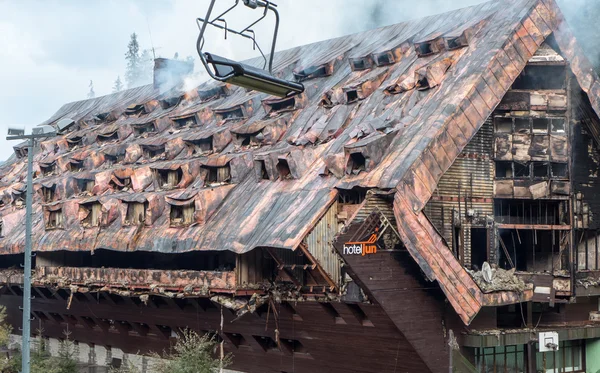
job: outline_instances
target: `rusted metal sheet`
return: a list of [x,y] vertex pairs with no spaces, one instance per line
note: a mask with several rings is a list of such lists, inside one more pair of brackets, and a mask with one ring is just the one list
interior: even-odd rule
[[54,267],[40,267],[35,270],[33,278],[34,284],[66,287],[73,285],[88,287],[102,287],[124,289],[153,289],[158,288],[182,290],[187,289],[189,293],[205,288],[209,291],[228,290],[235,289],[237,284],[235,272],[189,271],[151,270],[107,268]]

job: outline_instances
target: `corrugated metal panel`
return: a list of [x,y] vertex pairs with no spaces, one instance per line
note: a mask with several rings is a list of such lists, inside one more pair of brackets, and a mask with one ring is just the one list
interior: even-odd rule
[[358,212],[353,222],[360,222],[365,220],[372,212],[376,210],[380,210],[389,221],[395,226],[396,222],[395,217],[393,211],[393,199],[388,199],[383,195],[377,194],[370,191],[367,194],[364,204]]
[[339,285],[341,281],[341,271],[342,261],[332,245],[334,239],[338,232],[338,203],[336,200],[310,233],[306,236],[305,241],[309,251],[318,263],[336,284]]

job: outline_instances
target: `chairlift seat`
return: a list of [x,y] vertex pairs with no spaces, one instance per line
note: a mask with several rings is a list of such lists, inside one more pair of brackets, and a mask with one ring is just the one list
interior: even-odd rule
[[263,92],[280,97],[287,97],[304,92],[304,86],[300,83],[285,80],[274,76],[264,70],[234,61],[209,53],[204,53],[207,62],[212,65],[216,76],[223,79],[228,83],[246,88]]

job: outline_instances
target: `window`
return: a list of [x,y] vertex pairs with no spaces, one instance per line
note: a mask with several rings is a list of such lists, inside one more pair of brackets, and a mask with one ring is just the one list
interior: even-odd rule
[[156,128],[153,122],[149,123],[148,123],[140,125],[133,125],[134,131],[137,136],[147,133],[152,133],[156,132]]
[[550,120],[546,118],[533,118],[532,122],[533,126],[533,133],[540,134],[544,134],[548,133],[549,129]]
[[44,200],[45,203],[52,202],[54,199],[55,191],[56,187],[54,184],[53,186],[49,187],[42,186],[42,192]]
[[352,89],[352,90],[345,91],[346,99],[346,103],[348,104],[353,103],[359,100],[359,97],[358,92],[356,89]]
[[497,161],[495,164],[496,166],[496,172],[495,174],[497,179],[509,178],[513,178],[512,162]]
[[118,131],[115,131],[111,133],[100,134],[99,133],[97,138],[99,143],[105,143],[118,140],[119,139],[118,135]]
[[295,79],[300,82],[307,80],[312,79],[329,76],[334,72],[328,68],[327,64],[322,64],[324,65],[312,66],[301,71],[293,73]]
[[121,191],[126,191],[130,189],[131,187],[131,178],[129,177],[123,177],[121,178],[114,175],[112,175],[111,180],[109,184],[114,190]]
[[476,367],[479,372],[493,372],[516,373],[523,373],[527,371],[525,356],[526,356],[525,345],[519,345],[515,346],[503,346],[497,347],[476,349],[475,357]]
[[170,225],[174,227],[188,225],[192,224],[194,221],[195,206],[194,202],[184,205],[170,205]]
[[338,203],[355,205],[360,204],[365,200],[366,196],[366,189],[355,188],[350,190],[344,189],[339,189],[338,198]]
[[528,163],[524,163],[514,162],[513,165],[513,171],[514,177],[515,179],[520,178],[518,179],[530,178],[531,171]]
[[280,180],[288,180],[293,178],[289,165],[286,159],[279,159],[276,167],[278,171]]
[[444,38],[445,45],[448,50],[453,50],[468,46],[468,43],[465,37],[452,37],[448,38]]
[[154,158],[163,156],[165,152],[165,146],[163,145],[142,145],[143,154],[146,159],[152,159]]
[[133,104],[129,106],[126,109],[124,114],[127,116],[137,116],[142,114],[146,114],[146,112],[145,108],[143,104]]
[[159,103],[163,109],[167,109],[173,107],[178,104],[183,98],[183,96],[175,96],[167,98],[166,98],[159,101]]
[[209,154],[213,152],[213,137],[211,136],[209,137],[204,139],[192,140],[187,141],[193,148],[193,154],[196,155],[204,155]]
[[242,147],[256,147],[261,145],[264,139],[264,134],[263,136],[262,131],[259,131],[254,133],[248,134],[236,134],[236,136]]
[[192,115],[185,117],[177,119],[174,120],[174,121],[177,127],[181,128],[185,127],[189,127],[197,125],[196,115]]
[[347,173],[356,175],[360,173],[361,171],[365,171],[366,169],[366,159],[363,155],[362,153],[358,152],[356,153],[351,153],[348,162],[347,169]]
[[383,52],[375,55],[375,59],[377,67],[378,66],[383,66],[390,65],[394,63],[395,63],[395,59],[394,54],[390,51],[386,51],[388,52]]
[[75,136],[71,138],[67,138],[66,141],[67,141],[69,150],[72,150],[82,145],[83,143],[83,137],[79,136]]
[[527,65],[519,77],[515,81],[512,87],[513,89],[534,90],[560,90],[565,89],[566,83],[566,70],[564,65],[547,66],[535,65]]
[[551,121],[551,132],[556,133],[564,133],[565,131],[565,118],[552,118]]
[[266,164],[264,160],[258,160],[254,162],[255,167],[258,171],[259,179],[262,180],[269,180],[269,176],[266,168]]
[[181,182],[183,174],[181,168],[178,168],[174,170],[166,169],[155,169],[154,171],[155,175],[155,179],[157,182],[159,189],[171,189],[176,187]]
[[528,118],[515,118],[514,121],[514,125],[515,127],[514,132],[517,133],[525,134],[527,133],[531,133],[530,122]]
[[[580,340],[578,341],[565,341],[559,342],[559,347],[558,351],[548,352],[537,352],[536,357],[536,367],[538,372],[549,373],[576,372],[585,372],[585,365],[583,357],[583,348],[584,342]],[[536,352],[538,349],[539,344],[536,344]]]
[[144,224],[146,216],[146,210],[148,206],[147,202],[143,203],[139,202],[128,202],[127,205],[126,217],[125,218],[124,225],[137,225]]
[[13,191],[13,204],[18,208],[20,208],[24,206],[25,202],[25,192],[17,191]]
[[64,216],[61,208],[51,211],[48,212],[48,219],[46,222],[46,229],[49,230],[63,228],[64,220]]
[[536,178],[542,178],[547,179],[549,176],[549,167],[548,163],[540,162],[533,162],[532,167],[533,165],[533,177]]
[[269,100],[264,102],[268,109],[267,112],[268,113],[276,112],[274,113],[289,111],[294,110],[296,105],[295,96],[290,97],[282,99]]
[[100,202],[94,202],[90,203],[82,204],[79,207],[79,216],[84,216],[81,222],[82,226],[87,227],[96,227],[100,226],[101,219],[102,215],[102,206]]
[[71,172],[78,172],[83,170],[84,168],[84,162],[83,160],[71,159],[69,163],[69,168]]
[[564,178],[568,177],[568,165],[565,163],[551,163],[551,173],[552,177],[557,178]]
[[255,339],[265,352],[272,350],[279,351],[279,349],[276,342],[270,337],[266,336],[253,336],[254,340]]
[[296,340],[286,339],[280,339],[281,346],[283,347],[289,352],[293,354],[300,353],[306,353],[306,349],[305,348],[300,341]]
[[215,113],[220,120],[222,121],[243,119],[245,116],[244,111],[241,105],[239,105],[232,108],[216,110],[215,109]]
[[512,133],[513,129],[513,118],[497,117],[495,119],[495,132],[498,133]]
[[228,165],[221,167],[217,167],[203,166],[208,172],[206,179],[206,183],[229,183],[231,178],[230,169],[229,163]]
[[245,339],[241,334],[233,333],[229,333],[225,332],[224,334],[235,347],[245,346],[249,345],[247,341]]
[[122,162],[124,160],[125,156],[124,154],[113,155],[105,154],[104,153],[105,163],[107,166],[111,166]]
[[91,194],[95,185],[95,180],[93,179],[77,179],[77,188],[80,194],[81,193],[89,193]]
[[56,168],[56,163],[54,160],[53,162],[45,164],[40,164],[40,169],[43,176],[47,176],[51,175],[55,172]]
[[352,72],[353,71],[361,71],[369,69],[372,65],[372,61],[370,57],[368,56],[364,56],[366,57],[350,58],[349,60]]

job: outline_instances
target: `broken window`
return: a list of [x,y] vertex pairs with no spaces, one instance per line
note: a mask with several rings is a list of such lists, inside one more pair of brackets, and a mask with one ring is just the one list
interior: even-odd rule
[[136,116],[144,114],[146,114],[145,106],[142,104],[133,104],[129,106],[125,110],[124,114],[127,116]]
[[166,98],[159,101],[159,103],[163,109],[168,109],[175,106],[180,103],[180,102],[183,98],[183,96],[174,96],[172,97]]
[[533,118],[532,121],[533,133],[540,134],[545,134],[549,132],[549,128],[550,120],[546,118]]
[[17,207],[17,208],[21,208],[24,207],[26,195],[25,197],[25,191],[13,191],[13,205]]
[[164,144],[162,145],[143,145],[141,146],[143,151],[144,157],[149,160],[155,158],[164,156],[165,150],[165,146]]
[[366,159],[362,153],[358,152],[354,153],[351,153],[348,162],[347,169],[347,173],[356,175],[360,173],[361,171],[365,171],[366,169]]
[[426,74],[422,74],[417,81],[416,85],[416,89],[419,90],[425,90],[430,89],[430,85]]
[[514,132],[523,134],[530,133],[531,131],[530,122],[528,118],[515,118],[514,121],[514,128],[515,126]]
[[513,89],[532,90],[562,90],[566,88],[566,70],[564,65],[527,65],[523,71],[515,81],[512,87]]
[[563,201],[537,200],[523,200],[497,199],[494,203],[494,214],[496,222],[503,224],[536,225],[567,225],[569,221],[568,202]]
[[266,164],[264,160],[255,160],[254,163],[255,167],[258,171],[259,177],[259,179],[264,180],[269,180],[269,176],[266,168]]
[[468,46],[468,45],[467,41],[465,37],[451,37],[449,38],[444,38],[445,45],[448,50],[453,50]]
[[328,68],[327,64],[322,64],[324,65],[312,66],[310,67],[298,72],[294,72],[293,74],[296,81],[301,82],[306,80],[324,77],[331,75],[332,71]]
[[40,169],[43,176],[49,176],[55,173],[56,169],[56,162],[54,161],[49,163],[44,164],[40,164]]
[[264,135],[262,134],[262,130],[257,132],[249,134],[236,134],[236,136],[241,145],[245,147],[245,146],[256,147],[261,145],[264,140]]
[[288,180],[293,178],[289,165],[286,159],[278,159],[278,162],[276,166],[279,176],[280,180]]
[[138,125],[133,125],[133,127],[135,134],[139,136],[140,135],[147,133],[153,133],[157,132],[155,125],[152,121],[149,123]]
[[281,99],[275,99],[269,100],[264,102],[267,108],[267,113],[276,113],[281,112],[290,111],[295,109],[296,103],[295,96]]
[[96,227],[100,226],[102,214],[102,206],[100,202],[90,202],[92,203],[79,204],[79,216],[82,218],[81,222],[82,226],[87,227]]
[[194,221],[195,206],[194,202],[184,205],[170,205],[170,226],[178,226],[189,225],[193,223]]
[[163,190],[169,189],[176,188],[179,183],[181,182],[183,175],[181,168],[178,168],[174,170],[168,169],[154,169],[155,178],[159,189],[165,189]]
[[186,117],[180,118],[174,120],[176,127],[182,128],[185,127],[189,127],[197,125],[197,120],[195,114]]
[[533,172],[533,177],[538,179],[540,178],[547,179],[549,176],[549,167],[548,163],[542,162],[532,162]]
[[58,229],[62,229],[64,226],[64,217],[63,213],[62,208],[59,208],[55,210],[48,211],[48,219],[46,222],[46,230]]
[[193,147],[193,154],[196,155],[204,155],[209,154],[213,152],[213,138],[211,135],[210,137],[202,139],[194,140],[187,140],[186,142],[190,143]]
[[531,175],[529,164],[527,163],[513,162],[513,171],[514,177],[515,179],[519,178],[521,179],[526,178],[530,178],[530,173]]
[[244,111],[241,105],[239,105],[232,108],[216,110],[214,111],[216,115],[221,121],[234,120],[244,119],[245,117]]
[[118,132],[118,131],[111,132],[113,133],[98,134],[97,139],[98,142],[101,143],[105,143],[118,140],[119,139]]
[[126,214],[124,225],[139,225],[145,223],[146,214],[146,210],[148,206],[147,202],[142,203],[140,202],[126,202],[127,207]]
[[114,190],[119,191],[126,191],[130,189],[131,187],[131,178],[129,177],[121,177],[123,178],[118,177],[113,174],[111,177],[111,182],[110,180],[109,184]]
[[227,166],[217,167],[207,166],[203,166],[208,172],[205,181],[208,183],[229,183],[231,179],[230,168],[229,164],[225,165]]
[[498,161],[495,164],[496,172],[495,174],[497,179],[509,178],[513,178],[512,162]]
[[395,58],[394,54],[390,51],[386,51],[386,52],[379,53],[374,55],[375,59],[375,62],[377,66],[383,66],[390,65],[394,63],[395,63]]
[[554,133],[565,133],[565,118],[552,118],[551,121],[551,131]]
[[352,71],[361,71],[366,70],[372,67],[373,62],[370,56],[362,56],[364,57],[349,58],[350,66]]
[[564,163],[551,163],[551,173],[552,177],[557,178],[567,178],[568,176],[568,164]]
[[353,89],[345,91],[346,99],[346,103],[351,104],[349,103],[353,103],[359,100],[359,97],[357,89]]
[[92,194],[94,186],[95,186],[95,180],[93,179],[77,179],[77,188],[79,193],[87,193]]
[[556,270],[561,270],[563,266],[561,262],[561,246],[560,242],[563,235],[562,231],[527,229],[499,229],[498,234],[498,246],[500,249],[500,258],[499,265],[504,269],[510,269],[515,268],[519,271],[547,273],[552,273]]
[[107,166],[111,166],[122,162],[124,160],[125,156],[125,154],[112,155],[108,154],[104,154],[105,162],[104,162]]
[[48,203],[53,201],[54,200],[56,185],[53,185],[49,187],[43,186],[41,188],[43,196],[44,202]]
[[20,159],[27,157],[28,151],[28,149],[26,143],[25,145],[21,145],[15,146],[13,147],[15,154],[19,160]]
[[69,163],[69,168],[71,172],[78,172],[84,170],[84,162],[83,160],[71,159]]
[[471,264],[473,268],[482,269],[483,263],[488,261],[488,230],[484,228],[475,227],[470,229],[471,237]]
[[513,129],[513,118],[499,117],[495,117],[495,132],[498,133],[512,133]]
[[83,145],[83,137],[81,136],[73,136],[75,137],[68,138],[66,139],[68,146],[69,150],[72,150],[79,146]]

